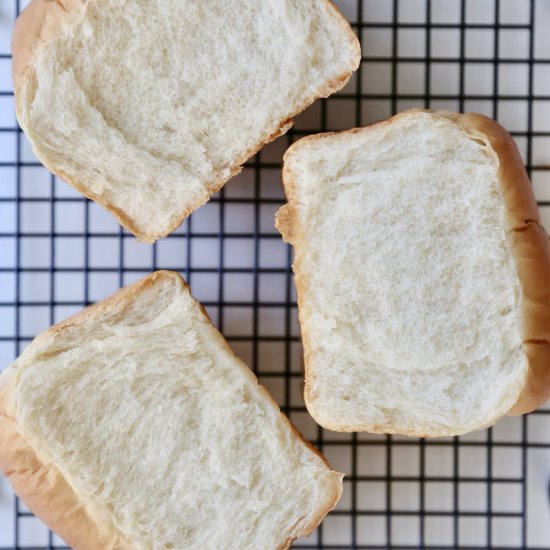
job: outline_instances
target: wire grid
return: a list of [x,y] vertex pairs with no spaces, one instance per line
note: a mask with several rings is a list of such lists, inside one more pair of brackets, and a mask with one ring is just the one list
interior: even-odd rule
[[[310,538],[297,540],[293,548],[341,549],[410,548],[550,548],[550,431],[548,406],[524,418],[506,418],[492,429],[457,438],[431,440],[362,434],[341,434],[323,430],[309,418],[302,401],[302,360],[295,291],[290,270],[291,250],[281,240],[273,225],[274,213],[284,202],[280,179],[281,155],[292,141],[306,134],[365,125],[411,106],[482,112],[499,120],[512,131],[528,168],[546,225],[550,227],[550,43],[543,33],[550,27],[550,0],[342,0],[337,3],[359,36],[363,46],[362,65],[343,91],[303,112],[288,135],[265,147],[215,198],[190,217],[175,233],[152,246],[139,244],[107,214],[46,171],[35,158],[14,119],[8,38],[15,16],[26,2],[0,0],[1,45],[0,67],[0,366],[6,367],[39,331],[159,267],[180,271],[238,354],[252,367],[299,429],[325,453],[335,468],[346,473],[343,500]],[[25,548],[54,549],[66,547],[11,494],[4,479],[0,485],[0,550]]]

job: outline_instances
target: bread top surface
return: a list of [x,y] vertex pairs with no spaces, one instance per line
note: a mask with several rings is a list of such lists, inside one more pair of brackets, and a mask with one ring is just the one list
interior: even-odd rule
[[35,154],[49,169],[110,211],[142,241],[152,242],[174,230],[189,213],[205,202],[264,144],[289,129],[292,117],[318,98],[326,96],[343,87],[360,61],[360,46],[348,23],[328,0],[272,0],[268,2],[237,0],[164,0],[157,2],[118,0],[83,0],[65,1],[33,0],[17,21],[13,39],[13,73],[18,121],[32,144]]
[[[50,502],[62,494],[69,509],[36,511],[77,549],[97,548],[93,533],[97,531],[116,548],[286,548],[293,538],[310,532],[335,505],[341,493],[341,474],[332,471],[323,458],[305,443],[249,369],[232,352],[189,293],[182,279],[176,273],[158,272],[40,335],[1,377],[3,382],[2,419],[9,418],[20,439],[1,447],[0,465],[5,472],[21,470],[16,488],[25,493],[32,482],[31,496],[51,491]],[[13,449],[26,443],[29,456],[60,483],[38,483],[19,463]],[[86,508],[82,525],[63,521],[64,516],[72,518],[78,508]]]
[[327,428],[345,431],[367,431],[425,436],[458,434],[488,426],[508,411],[523,412],[545,400],[550,386],[547,348],[541,342],[549,327],[546,294],[549,290],[550,263],[544,229],[540,228],[536,204],[518,152],[507,132],[495,122],[479,115],[412,110],[367,128],[303,138],[285,154],[284,180],[288,203],[278,214],[278,227],[295,249],[294,264],[306,361],[306,405],[317,421]]

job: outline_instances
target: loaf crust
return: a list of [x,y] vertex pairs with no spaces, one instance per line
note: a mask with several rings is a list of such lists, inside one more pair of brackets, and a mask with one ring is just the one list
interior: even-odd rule
[[[339,90],[346,84],[352,73],[359,65],[361,57],[360,45],[350,26],[337,8],[330,0],[319,0],[339,25],[355,51],[352,70],[340,74],[292,109],[281,119],[275,132],[265,132],[257,144],[246,151],[231,164],[228,176],[206,184],[207,195],[199,197],[193,203],[185,205],[179,214],[171,219],[167,229],[157,232],[145,232],[122,210],[114,205],[105,197],[90,190],[84,182],[67,173],[59,164],[40,151],[34,151],[38,158],[51,172],[60,177],[85,196],[99,204],[114,215],[120,224],[135,235],[142,242],[151,243],[171,233],[195,210],[204,204],[231,178],[240,173],[243,164],[267,144],[288,131],[292,127],[294,117],[319,98],[327,97]],[[33,133],[32,127],[26,124],[23,107],[26,103],[26,86],[34,70],[33,59],[36,51],[42,47],[47,47],[48,41],[57,36],[83,14],[87,0],[31,0],[30,4],[20,15],[15,24],[12,41],[12,55],[13,59],[12,72],[16,102],[16,110],[18,121],[31,142],[40,142],[40,138]]]
[[466,132],[474,137],[488,142],[498,156],[499,162],[499,181],[506,212],[505,227],[507,239],[514,260],[521,289],[522,335],[523,346],[528,359],[528,370],[524,385],[516,403],[508,413],[515,415],[527,413],[537,408],[550,397],[550,244],[548,236],[541,223],[538,208],[526,170],[514,140],[504,128],[493,120],[479,114],[466,114],[457,117],[456,121]]
[[[108,550],[129,550],[133,547],[127,536],[118,529],[108,514],[77,494],[56,466],[43,458],[42,453],[20,433],[14,399],[15,377],[9,369],[0,376],[0,469],[8,478],[14,491],[37,516],[76,550],[96,550],[100,548]],[[171,271],[157,271],[143,279],[117,292],[106,300],[88,307],[74,316],[52,327],[37,337],[37,340],[47,339],[54,335],[72,332],[80,327],[86,318],[100,316],[118,304],[130,305],[134,297],[148,288],[161,278],[171,278],[184,287],[188,286],[179,274]],[[335,507],[341,496],[343,474],[332,471],[334,490],[320,508],[318,514],[298,536],[307,536],[319,525],[329,511]],[[285,415],[281,415],[297,439],[318,455],[330,469],[330,464],[320,452],[306,440]],[[278,411],[279,406],[265,388],[259,384],[253,372],[247,368],[242,368],[244,372],[262,395]],[[286,537],[282,543],[279,550],[286,550],[296,537]],[[216,337],[229,353],[235,354],[221,335],[217,332]]]
[[[486,116],[474,113],[460,114],[448,111],[435,111],[424,109],[411,109],[368,127],[391,124],[400,118],[415,112],[428,112],[435,118],[446,118],[455,123],[472,139],[481,140],[497,155],[499,164],[499,185],[505,208],[504,229],[521,289],[522,342],[528,363],[526,376],[515,405],[507,413],[513,415],[520,415],[534,410],[550,397],[550,244],[548,236],[541,224],[538,208],[525,167],[513,138],[501,125]],[[303,138],[288,149],[284,157],[283,180],[287,203],[276,214],[276,226],[287,243],[294,245],[303,241],[296,205],[300,203],[295,176],[289,162],[297,149],[307,147],[316,140],[323,140],[330,136],[337,136],[343,140],[353,134],[363,132],[364,128],[355,128],[347,131],[324,133]],[[295,269],[295,281],[298,293],[299,313],[304,348],[305,382],[304,396],[307,407],[313,417],[318,418],[314,400],[309,392],[308,380],[312,377],[314,367],[311,363],[312,336],[309,331],[308,321],[314,313],[301,299],[309,283],[307,275]],[[376,426],[366,423],[353,429],[334,423],[323,422],[324,427],[337,431],[367,431],[391,433],[387,426]],[[404,434],[417,437],[435,437],[449,434],[430,432],[412,431]]]

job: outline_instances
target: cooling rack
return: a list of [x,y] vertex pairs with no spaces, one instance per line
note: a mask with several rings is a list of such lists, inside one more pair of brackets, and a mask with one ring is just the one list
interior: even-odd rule
[[[412,106],[481,112],[497,119],[513,133],[530,175],[546,226],[550,227],[550,17],[550,0],[342,0],[337,3],[359,36],[363,46],[362,65],[343,91],[313,105],[297,119],[293,131],[264,148],[215,198],[191,216],[175,233],[152,246],[139,244],[104,212],[41,167],[15,120],[10,68],[9,38],[16,15],[27,2],[0,0],[0,369],[8,365],[39,331],[157,268],[169,268],[181,272],[237,353],[248,363],[300,430],[325,453],[335,468],[346,473],[343,500],[311,537],[297,540],[292,548],[311,549],[446,548],[550,548],[550,406],[524,417],[507,417],[491,429],[461,437],[432,440],[361,434],[340,434],[320,429],[306,413],[302,398],[302,361],[295,291],[290,271],[291,251],[274,228],[274,213],[284,201],[280,172],[282,155],[290,143],[303,135],[364,125]],[[3,478],[0,484],[0,550],[66,548],[17,500]]]

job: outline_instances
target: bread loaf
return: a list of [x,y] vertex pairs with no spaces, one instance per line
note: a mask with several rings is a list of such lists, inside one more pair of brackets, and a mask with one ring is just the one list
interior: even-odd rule
[[13,40],[13,76],[18,120],[38,157],[47,168],[114,214],[123,226],[147,243],[173,232],[191,212],[207,201],[226,181],[241,170],[241,165],[265,144],[288,130],[293,117],[319,97],[324,97],[343,87],[360,62],[360,46],[348,23],[328,0],[272,0],[268,2],[247,0],[33,0],[17,20]]
[[339,431],[364,431],[422,436],[443,436],[459,434],[486,427],[506,413],[518,414],[533,410],[550,395],[550,254],[548,241],[522,160],[510,135],[494,121],[480,115],[412,110],[366,128],[307,137],[294,144],[285,154],[284,181],[288,202],[277,215],[278,228],[295,249],[294,267],[305,352],[305,401],[310,412],[322,426]]
[[192,296],[180,276],[171,272],[157,272],[50,329],[33,341],[12,366],[0,375],[0,466],[23,501],[76,550],[253,549],[286,549],[294,538],[312,531],[336,504],[342,491],[342,475],[331,470],[324,458],[303,440],[253,374],[233,353]]

